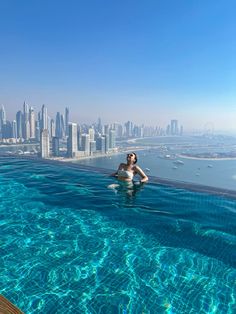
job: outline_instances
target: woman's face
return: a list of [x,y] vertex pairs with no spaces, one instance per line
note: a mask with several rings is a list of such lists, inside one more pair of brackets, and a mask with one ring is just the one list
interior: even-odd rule
[[127,161],[129,161],[133,163],[136,161],[136,157],[135,154],[131,153],[130,153],[128,154],[127,155]]

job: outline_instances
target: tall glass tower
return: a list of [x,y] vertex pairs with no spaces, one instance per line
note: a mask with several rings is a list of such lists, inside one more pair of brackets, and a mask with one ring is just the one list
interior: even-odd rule
[[44,104],[42,107],[42,116],[41,114],[42,120],[42,129],[48,129],[48,120],[47,109]]
[[77,134],[77,124],[75,123],[69,123],[69,135],[67,141],[67,153],[69,158],[73,158],[76,157],[77,149],[78,151]]
[[29,113],[29,117],[30,131],[30,138],[34,139],[35,137],[35,113],[33,107],[30,107]]
[[25,103],[27,102],[24,102],[23,107],[23,137],[26,141],[27,140],[30,138],[30,131],[29,114],[29,108],[28,104]]
[[21,138],[23,137],[22,128],[23,116],[21,111],[18,111],[16,115],[17,132],[17,138]]
[[49,137],[49,135],[48,130],[44,129],[42,131],[41,129],[40,138],[40,152],[41,158],[48,158],[50,155]]
[[65,131],[67,137],[69,134],[69,109],[67,106],[65,109]]

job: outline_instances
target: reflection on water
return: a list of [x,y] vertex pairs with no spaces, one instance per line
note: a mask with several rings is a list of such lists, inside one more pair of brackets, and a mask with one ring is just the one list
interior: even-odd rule
[[116,183],[113,183],[109,185],[108,184],[108,188],[112,190],[114,193],[119,195],[121,200],[121,204],[123,201],[123,205],[130,205],[134,204],[134,200],[137,193],[141,191],[144,187],[145,183],[140,183],[139,181],[135,181],[127,182],[116,180]]

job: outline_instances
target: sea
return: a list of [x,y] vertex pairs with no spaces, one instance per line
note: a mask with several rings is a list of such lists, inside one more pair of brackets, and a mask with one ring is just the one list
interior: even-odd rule
[[[234,153],[236,150],[236,138],[227,136],[187,136],[185,137],[168,137],[146,138],[118,143],[121,147],[131,151],[136,151],[138,158],[138,164],[144,171],[148,175],[154,176],[170,180],[192,183],[225,189],[236,190],[236,158],[213,158],[209,159],[189,158],[179,157],[185,154],[208,153],[216,154],[219,153]],[[77,161],[80,164],[107,169],[116,170],[121,162],[126,162],[126,153],[114,154],[103,157],[89,158]]]

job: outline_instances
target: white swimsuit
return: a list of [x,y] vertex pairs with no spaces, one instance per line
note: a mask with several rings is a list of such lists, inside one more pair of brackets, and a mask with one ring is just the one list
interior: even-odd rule
[[118,170],[118,177],[126,178],[132,180],[134,175],[131,171],[125,170]]

